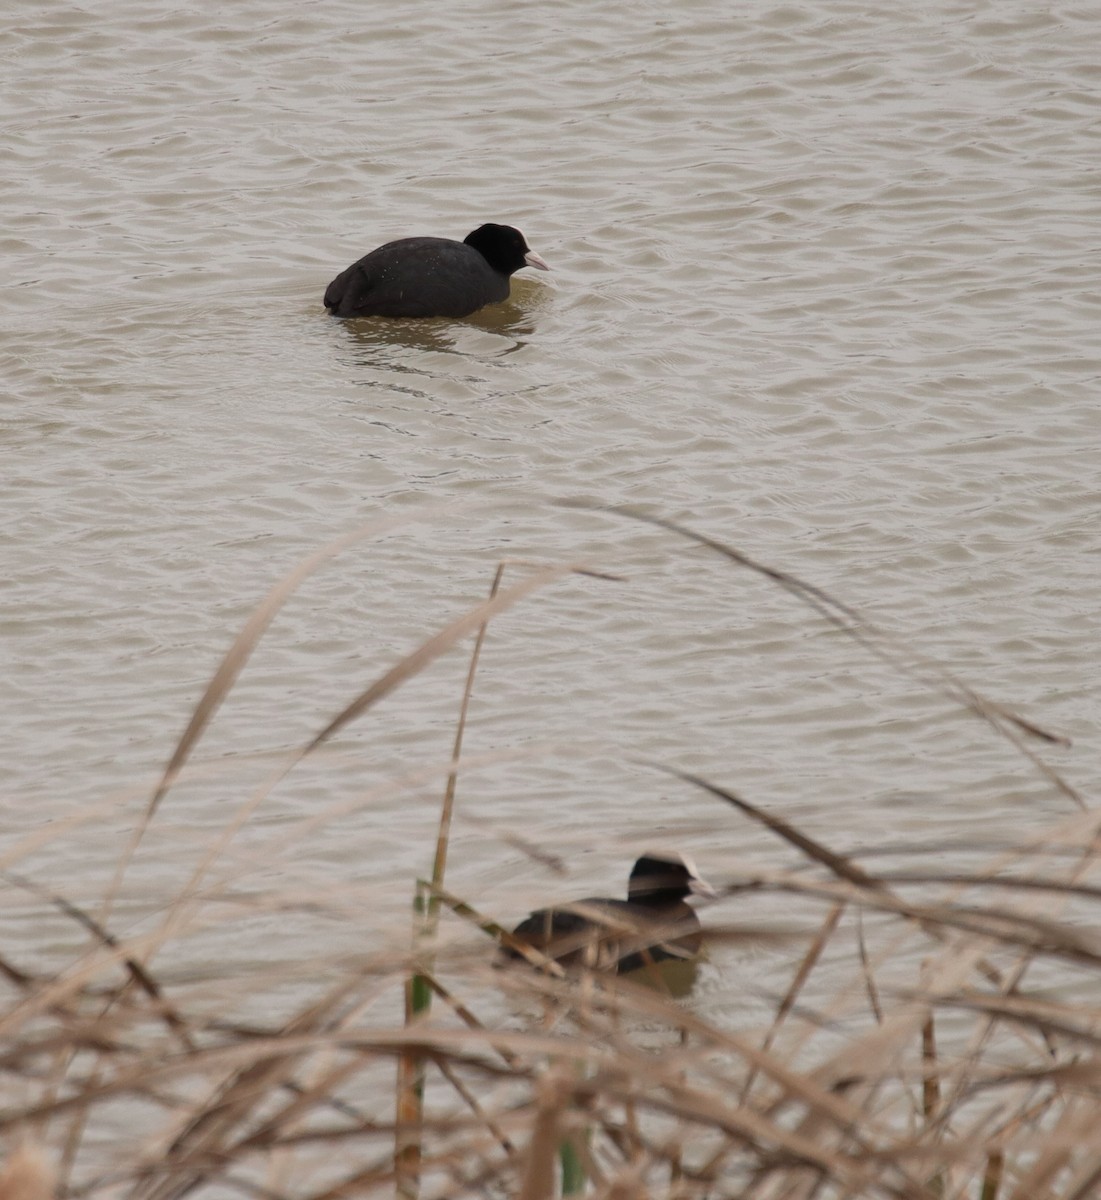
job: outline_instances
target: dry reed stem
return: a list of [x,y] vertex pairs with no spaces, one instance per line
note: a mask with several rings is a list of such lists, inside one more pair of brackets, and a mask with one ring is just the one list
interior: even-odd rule
[[552,1200],[555,1195],[555,1171],[564,1110],[572,1091],[572,1082],[567,1070],[551,1071],[536,1083],[534,1116],[522,1174],[518,1200]]
[[[451,767],[448,771],[441,810],[432,878],[432,888],[442,888],[444,883],[451,825],[463,744],[476,673],[489,626],[487,619],[478,628],[462,693],[451,757]],[[491,603],[499,593],[506,564],[498,563],[489,591],[488,599]],[[433,896],[429,903],[429,917],[434,917],[438,911],[438,900]],[[429,932],[434,932],[434,925],[430,919]]]
[[639,1162],[620,1170],[600,1189],[595,1192],[593,1200],[647,1200],[648,1192],[644,1183],[644,1164]]
[[[175,781],[187,760],[270,624],[287,600],[305,580],[325,563],[353,545],[424,517],[427,513],[389,518],[366,524],[326,544],[298,564],[273,587],[252,613],[216,670],[194,711],[169,760],[129,844],[119,862],[113,879],[105,895],[101,918],[105,922],[108,918],[126,870],[161,802]],[[443,505],[427,512],[443,512]]]
[[479,603],[407,654],[346,706],[317,734],[303,746],[288,756],[271,776],[250,798],[233,822],[216,841],[181,892],[180,905],[191,897],[225,847],[271,792],[293,769],[339,731],[421,671],[486,622],[506,611],[531,593],[553,581],[578,572],[580,568],[569,565],[545,568],[487,601]]
[[934,1017],[931,1011],[922,1027],[922,1042],[921,1053],[923,1068],[923,1086],[922,1115],[927,1126],[934,1121],[940,1102],[940,1085],[938,1075],[939,1068],[937,1062]]
[[998,1200],[998,1194],[1004,1169],[1004,1156],[1000,1150],[990,1151],[987,1160],[987,1164],[982,1179],[982,1188],[979,1200]]
[[[414,910],[417,915],[414,937],[419,958],[427,941],[434,937],[438,923],[439,891],[444,883],[458,772],[469,707],[479,660],[489,624],[487,619],[478,628],[463,691],[441,809],[430,890],[418,883]],[[418,1193],[420,1141],[419,1125],[422,1119],[425,1076],[422,1060],[406,1053],[399,1058],[396,1083],[396,1104],[399,1132],[395,1148],[395,1167],[400,1195],[411,1198]],[[407,1025],[427,1016],[431,1003],[431,991],[418,992],[424,988],[422,963],[405,983],[405,1021]],[[504,564],[499,562],[489,592],[489,602],[497,598],[504,573]],[[430,948],[427,973],[432,969]],[[420,907],[427,896],[427,908]]]
[[871,1011],[876,1022],[881,1024],[883,1019],[883,1010],[875,980],[874,973],[867,951],[867,947],[864,934],[864,916],[862,910],[858,914],[858,926],[857,931],[858,953],[862,976]]
[[1085,800],[1064,778],[1025,744],[1018,733],[1066,748],[1070,743],[1066,737],[1047,730],[1010,709],[987,698],[953,676],[942,665],[874,625],[860,613],[831,594],[789,572],[760,563],[736,548],[670,519],[625,506],[600,505],[582,501],[564,501],[564,506],[607,512],[667,530],[773,582],[819,613],[827,622],[895,670],[932,688],[977,716],[1008,740],[1054,787],[1084,811],[1087,807]]
[[[808,980],[835,931],[845,908],[843,902],[833,905],[827,913],[811,945],[796,969],[792,981],[777,1007],[769,1027],[761,1041],[761,1050],[766,1053],[772,1046],[781,1027],[791,1012]],[[758,1066],[752,1063],[741,1093],[741,1103],[746,1103],[758,1075]]]
[[[867,1115],[850,1105],[843,1096],[819,1090],[811,1079],[729,1031],[722,1031],[647,989],[624,982],[600,979],[599,997],[607,1004],[625,1005],[628,1012],[667,1020],[699,1040],[702,1046],[691,1066],[703,1076],[712,1076],[720,1088],[729,1086],[725,1075],[712,1072],[704,1055],[705,1050],[725,1049],[750,1062],[781,1088],[785,1103],[794,1102],[807,1107],[841,1130],[860,1122],[870,1131]],[[649,1090],[659,1084],[664,1093],[686,1094],[680,1077],[686,1063],[684,1050],[679,1047],[672,1063],[640,1051],[628,1040],[616,1036],[617,1022],[596,1031],[590,1043],[615,1050],[614,1065],[605,1073],[602,1064],[596,1065],[594,1077],[602,1080],[607,1094],[621,1095],[620,1073],[646,1081],[646,1103],[686,1118],[690,1111],[694,1116],[712,1104],[713,1123],[718,1127],[720,1114],[736,1124],[736,1108],[716,1099],[720,1092],[707,1092],[708,1101],[694,1100],[689,1109],[681,1111],[668,1099],[650,1097]],[[627,1090],[621,1094],[641,1101],[643,1097]],[[777,1128],[774,1135],[783,1141],[784,1131]],[[778,1116],[783,1105],[772,1106]]]
[[41,1150],[36,1146],[22,1145],[7,1155],[0,1167],[0,1200],[54,1200],[55,1175]]

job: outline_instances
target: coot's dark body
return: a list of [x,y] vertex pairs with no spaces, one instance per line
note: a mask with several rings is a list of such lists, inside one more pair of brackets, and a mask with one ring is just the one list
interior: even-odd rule
[[[565,966],[581,965],[625,974],[671,960],[683,962],[697,959],[702,945],[702,932],[697,913],[685,902],[690,894],[713,895],[713,890],[699,878],[691,864],[681,857],[649,854],[637,859],[630,877],[627,900],[597,897],[534,912],[516,927],[511,937]],[[505,946],[505,954],[511,958],[524,957],[515,947]]]
[[509,298],[511,274],[526,266],[549,270],[542,258],[528,247],[522,233],[510,226],[487,224],[472,232],[463,242],[436,237],[418,237],[396,240],[373,250],[332,280],[324,295],[324,305],[337,317],[361,317],[376,316],[402,318],[465,317],[490,304]]

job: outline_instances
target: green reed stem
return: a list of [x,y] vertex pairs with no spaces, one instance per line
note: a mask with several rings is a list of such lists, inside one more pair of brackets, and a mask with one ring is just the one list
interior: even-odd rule
[[[442,801],[430,890],[418,882],[414,895],[414,958],[418,968],[406,979],[404,1013],[406,1027],[427,1017],[431,1009],[432,991],[427,975],[434,966],[429,946],[437,931],[440,906],[439,894],[444,883],[460,759],[474,681],[489,622],[480,625],[473,650],[462,697],[448,776]],[[399,1056],[396,1105],[395,1160],[396,1192],[403,1200],[416,1200],[419,1190],[425,1080],[425,1059],[415,1051],[407,1051]],[[499,563],[491,586],[489,599],[495,599],[504,574],[504,563]]]
[[586,1182],[586,1173],[581,1157],[571,1139],[564,1139],[560,1145],[559,1154],[561,1169],[561,1192],[562,1196],[578,1195],[584,1193]]

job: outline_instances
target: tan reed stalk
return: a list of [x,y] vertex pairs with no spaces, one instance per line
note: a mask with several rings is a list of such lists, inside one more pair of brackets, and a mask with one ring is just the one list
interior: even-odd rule
[[[935,1128],[939,1114],[941,1098],[936,1046],[934,1015],[930,1010],[921,1032],[922,1096],[923,1137],[936,1137]],[[946,1182],[943,1171],[935,1171],[926,1185],[935,1197],[945,1196]]]
[[868,997],[870,1009],[877,1024],[883,1024],[883,1008],[868,954],[864,932],[863,911],[858,913],[857,939],[859,960],[866,993]]
[[518,1200],[553,1200],[556,1191],[555,1180],[555,1161],[560,1139],[564,1111],[572,1086],[567,1067],[547,1073],[536,1085],[536,1100],[532,1130],[525,1158]]
[[354,545],[420,518],[404,515],[369,523],[331,541],[300,562],[273,587],[253,612],[221,662],[194,711],[169,760],[130,842],[124,851],[104,898],[100,919],[106,924],[126,871],[162,801],[179,775],[199,740],[274,618],[289,598],[306,579],[332,558]]
[[[430,888],[417,887],[414,902],[414,947],[415,969],[406,980],[404,1020],[407,1029],[430,1014],[432,993],[426,978],[432,971],[431,943],[437,931],[440,905],[439,893],[444,884],[458,773],[473,686],[488,627],[487,619],[478,628],[462,695],[451,758],[442,800]],[[398,1196],[412,1200],[419,1194],[419,1167],[425,1081],[425,1065],[423,1057],[413,1049],[402,1054],[398,1060],[396,1105],[398,1130],[395,1146],[395,1169]],[[487,600],[492,603],[499,591],[506,565],[498,563]]]
[[[826,915],[812,943],[798,966],[792,981],[777,1007],[770,1026],[762,1040],[761,1049],[766,1052],[771,1048],[781,1027],[793,1008],[833,934],[845,909],[845,905],[841,903],[832,906]],[[758,1068],[751,1063],[741,1094],[741,1103],[745,1102],[758,1076]]]
[[0,1200],[54,1200],[56,1179],[45,1157],[38,1147],[27,1144],[19,1147],[6,1156],[0,1168]]
[[1000,1150],[992,1150],[987,1155],[986,1166],[982,1180],[980,1200],[998,1200],[998,1196],[1004,1168],[1004,1156]]

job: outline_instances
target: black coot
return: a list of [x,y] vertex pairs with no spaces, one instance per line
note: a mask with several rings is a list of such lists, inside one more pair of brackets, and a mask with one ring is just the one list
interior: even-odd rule
[[[582,965],[623,974],[646,969],[667,961],[692,962],[698,958],[703,939],[698,915],[685,901],[690,894],[714,896],[714,890],[699,877],[691,861],[682,856],[651,853],[638,858],[630,874],[627,899],[589,898],[561,907],[538,910],[521,922],[512,933],[513,941],[535,949],[565,966]],[[524,957],[515,945],[505,945],[504,954],[511,959]]]
[[529,248],[522,233],[511,226],[485,223],[461,241],[429,237],[405,238],[382,245],[353,264],[331,282],[324,295],[324,305],[337,317],[383,316],[404,318],[465,317],[489,304],[506,300],[510,292],[510,275],[526,266],[550,270],[542,258]]

